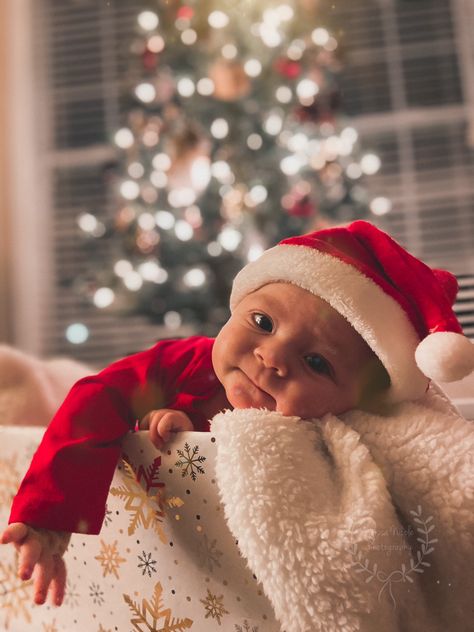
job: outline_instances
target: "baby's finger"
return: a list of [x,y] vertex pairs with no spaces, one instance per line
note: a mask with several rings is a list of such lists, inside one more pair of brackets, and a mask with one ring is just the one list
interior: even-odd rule
[[66,566],[62,557],[58,556],[53,556],[54,564],[53,577],[50,586],[51,601],[55,606],[60,606],[63,602],[65,594],[66,580]]
[[39,605],[44,604],[50,584],[53,578],[53,573],[55,566],[53,558],[50,554],[47,554],[42,556],[39,562],[36,566],[36,570],[34,584],[34,602]]
[[20,523],[12,523],[5,529],[1,536],[0,541],[2,544],[15,543],[20,543],[27,536],[28,532],[28,528],[26,524]]
[[42,544],[37,538],[27,538],[25,542],[19,547],[18,574],[22,580],[27,580],[31,578],[35,566],[40,559],[42,551]]

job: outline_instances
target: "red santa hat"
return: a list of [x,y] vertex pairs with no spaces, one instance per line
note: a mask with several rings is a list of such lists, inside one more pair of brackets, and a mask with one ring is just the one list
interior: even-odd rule
[[410,254],[388,235],[367,221],[357,221],[347,226],[327,229],[284,240],[274,247],[264,252],[260,258],[244,267],[235,278],[230,301],[231,311],[248,294],[271,282],[289,282],[322,298],[344,317],[364,339],[381,361],[390,376],[391,384],[387,397],[390,402],[418,399],[426,391],[430,379],[443,382],[457,381],[474,371],[474,346],[464,334],[452,308],[458,290],[457,279],[450,272],[431,268]]

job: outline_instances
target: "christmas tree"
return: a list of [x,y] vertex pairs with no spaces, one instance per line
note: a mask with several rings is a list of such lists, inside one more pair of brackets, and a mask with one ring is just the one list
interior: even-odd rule
[[[77,219],[91,250],[91,268],[83,285],[97,307],[142,314],[173,329],[186,322],[202,333],[214,334],[228,316],[227,304],[232,279],[240,268],[283,237],[365,216],[371,203],[362,179],[380,168],[378,156],[359,153],[357,132],[343,120],[338,74],[341,67],[339,42],[321,23],[317,2],[220,2],[189,0],[186,4],[167,1],[136,12],[136,39],[126,45],[129,72],[125,78],[128,88],[123,105],[123,123],[113,138],[118,157],[117,164],[108,174],[118,204],[112,218],[85,213]],[[106,260],[98,263],[98,252],[107,252]],[[378,199],[376,207],[388,203]]]

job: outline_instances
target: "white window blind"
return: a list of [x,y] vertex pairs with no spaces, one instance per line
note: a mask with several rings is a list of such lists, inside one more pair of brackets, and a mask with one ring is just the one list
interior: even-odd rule
[[[375,151],[382,159],[382,170],[370,180],[372,194],[390,197],[394,209],[386,216],[373,219],[429,264],[452,269],[459,277],[462,289],[457,307],[467,333],[474,334],[474,153],[468,144],[469,100],[466,66],[473,63],[466,51],[465,35],[459,32],[458,0],[342,0],[326,3],[321,0],[322,22],[335,32],[344,49],[344,70],[342,74],[343,109],[360,133],[363,148]],[[38,44],[34,61],[42,97],[39,107],[44,107],[49,122],[41,148],[47,168],[50,196],[47,202],[53,230],[51,256],[54,273],[49,315],[41,325],[42,353],[64,353],[98,365],[151,344],[158,337],[171,335],[139,317],[123,319],[97,310],[82,299],[70,282],[85,268],[88,255],[75,220],[81,211],[110,213],[114,210],[107,184],[107,165],[115,156],[111,141],[130,88],[126,83],[127,49],[123,42],[132,41],[138,9],[148,3],[113,0],[106,2],[79,0],[34,0],[35,34]],[[71,345],[64,337],[65,327],[76,320],[86,324],[93,333],[88,345]]]

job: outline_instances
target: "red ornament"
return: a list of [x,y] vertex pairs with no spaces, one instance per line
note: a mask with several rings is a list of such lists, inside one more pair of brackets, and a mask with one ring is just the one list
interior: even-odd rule
[[143,65],[146,70],[153,70],[157,67],[158,63],[158,55],[146,48],[142,56],[142,61]]
[[305,218],[310,217],[314,215],[316,210],[315,206],[308,195],[305,195],[301,197],[296,199],[293,204],[288,207],[287,210],[288,214],[292,216]]
[[194,10],[192,7],[188,6],[184,6],[180,7],[177,12],[177,18],[181,19],[190,20],[191,20],[194,15]]
[[294,79],[298,77],[301,73],[301,65],[297,62],[290,60],[287,58],[280,58],[275,61],[274,67],[276,71],[281,75],[290,79]]

